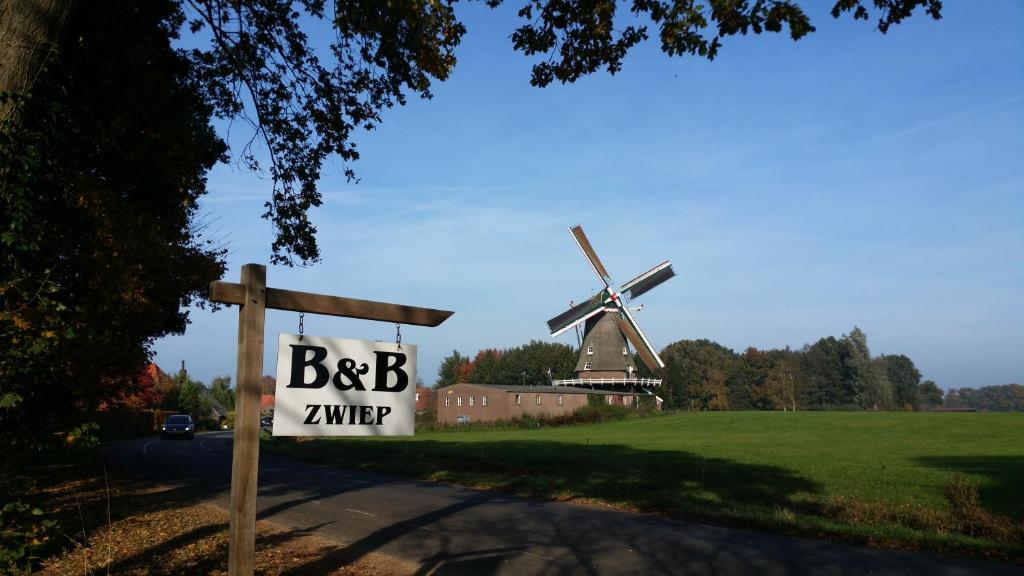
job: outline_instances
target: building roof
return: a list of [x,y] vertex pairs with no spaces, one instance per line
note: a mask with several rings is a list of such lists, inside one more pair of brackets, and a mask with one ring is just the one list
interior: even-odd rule
[[600,390],[587,388],[563,386],[530,386],[508,385],[491,385],[468,383],[464,384],[481,388],[490,389],[497,392],[520,393],[574,394],[615,395],[640,395],[640,393],[633,391]]

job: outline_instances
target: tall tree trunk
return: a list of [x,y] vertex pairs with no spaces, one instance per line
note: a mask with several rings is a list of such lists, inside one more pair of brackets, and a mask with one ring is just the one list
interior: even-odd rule
[[[71,10],[75,0],[0,0],[0,92],[9,94],[20,95],[27,93],[58,39],[67,16]],[[13,103],[9,98],[0,103],[0,122],[9,121],[17,122],[17,118],[10,117],[14,109]]]

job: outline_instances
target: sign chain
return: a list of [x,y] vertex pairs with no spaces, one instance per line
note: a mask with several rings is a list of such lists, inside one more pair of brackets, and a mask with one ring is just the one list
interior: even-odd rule
[[396,323],[396,341],[397,349],[401,351],[401,331],[400,333],[401,324]]
[[303,338],[304,328],[303,321],[304,323],[304,313],[300,311],[299,317],[298,332],[300,342]]

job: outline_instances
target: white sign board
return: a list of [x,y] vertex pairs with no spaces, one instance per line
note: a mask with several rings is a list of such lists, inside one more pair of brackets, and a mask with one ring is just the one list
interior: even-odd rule
[[279,338],[273,436],[408,436],[414,433],[416,363],[416,346],[412,345],[319,337],[281,334]]

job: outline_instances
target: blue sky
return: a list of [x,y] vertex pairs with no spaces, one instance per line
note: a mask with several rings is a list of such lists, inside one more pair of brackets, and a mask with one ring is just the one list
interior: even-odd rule
[[[581,223],[616,282],[622,283],[664,259],[671,259],[679,276],[642,297],[638,321],[658,350],[675,340],[708,338],[734,349],[802,346],[826,335],[840,336],[857,325],[867,333],[872,354],[907,354],[924,374],[944,388],[1024,382],[1024,2],[948,2],[938,23],[920,14],[882,36],[871,23],[831,19],[825,6],[810,6],[818,31],[797,43],[778,35],[730,38],[715,61],[667,57],[651,42],[632,52],[619,75],[599,73],[571,85],[539,89],[529,86],[530,60],[510,48],[516,2],[495,12],[475,3],[458,8],[467,28],[452,79],[433,88],[435,98],[386,111],[379,129],[356,136],[363,158],[354,164],[361,183],[345,183],[339,163],[326,169],[321,185],[325,205],[314,212],[324,262],[310,268],[268,268],[270,286],[455,310],[455,316],[437,328],[402,327],[404,341],[419,344],[419,375],[429,386],[444,355],[549,339],[544,322],[599,287],[566,228]],[[203,215],[231,248],[227,280],[237,281],[242,263],[268,263],[272,230],[259,216],[271,183],[232,165],[212,172]],[[156,363],[171,371],[184,359],[193,375],[207,382],[216,375],[234,375],[237,313],[234,309],[214,313],[196,309],[186,334],[156,341]],[[394,338],[394,325],[306,315],[306,334],[375,340]],[[297,330],[297,314],[268,310],[264,373],[275,374],[277,332]]]

